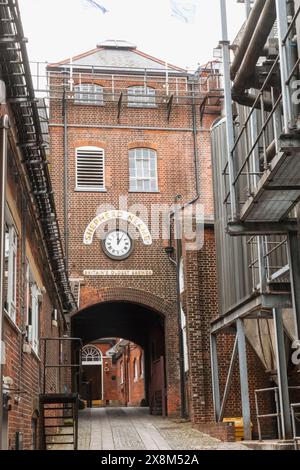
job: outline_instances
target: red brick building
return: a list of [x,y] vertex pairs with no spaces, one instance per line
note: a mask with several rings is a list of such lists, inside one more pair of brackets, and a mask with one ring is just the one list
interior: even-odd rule
[[[209,365],[201,366],[201,356],[210,354],[198,340],[201,333],[208,349],[208,326],[201,317],[212,320],[217,314],[213,220],[213,204],[211,182],[210,129],[220,110],[217,95],[207,91],[212,84],[217,88],[218,71],[215,63],[192,74],[139,51],[135,46],[122,41],[107,41],[88,52],[69,60],[48,66],[50,93],[51,174],[64,241],[70,277],[80,293],[78,312],[71,317],[72,334],[81,336],[86,345],[100,338],[121,337],[140,346],[145,353],[145,400],[152,410],[170,415],[189,414],[194,422],[213,420],[209,376]],[[185,241],[176,251],[172,228],[162,233],[162,217],[171,218],[175,202],[182,207],[196,207],[197,203],[204,205],[205,245],[204,250],[185,251]],[[182,274],[186,287],[183,296],[183,315],[179,307],[179,263],[181,256],[178,250],[183,250]],[[129,405],[135,399],[125,398]],[[200,296],[202,286],[207,290]]]
[[104,338],[87,345],[83,349],[82,355],[83,373],[83,382],[81,396],[85,400],[88,407],[111,406],[141,406],[145,401],[144,360],[144,352],[139,346],[126,340],[113,338],[107,339]]
[[[44,102],[34,99],[33,87],[22,29],[15,6],[10,2],[1,5],[0,19],[12,17],[4,32],[8,36],[11,27],[11,41],[2,42],[0,48],[0,86],[1,90],[0,111],[0,192],[0,223],[1,255],[0,297],[0,337],[1,341],[0,368],[0,424],[2,449],[35,449],[38,445],[39,423],[39,398],[44,386],[53,393],[62,391],[65,384],[61,376],[49,370],[45,377],[43,371],[44,359],[42,338],[62,336],[66,332],[65,312],[74,307],[75,303],[69,287],[47,163],[47,124],[41,122],[45,112]],[[51,346],[48,351],[53,361],[58,361],[59,351],[57,344]],[[3,37],[3,24],[1,20],[0,36]]]

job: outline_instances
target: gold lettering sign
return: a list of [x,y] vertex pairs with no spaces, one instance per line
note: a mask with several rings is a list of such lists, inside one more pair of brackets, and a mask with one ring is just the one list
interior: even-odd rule
[[141,236],[142,240],[145,245],[152,245],[152,238],[148,228],[144,222],[140,218],[133,214],[125,211],[117,210],[110,210],[102,213],[93,219],[88,226],[85,231],[83,241],[84,245],[91,245],[93,242],[94,235],[97,229],[103,224],[110,220],[119,219],[130,223],[137,228]]

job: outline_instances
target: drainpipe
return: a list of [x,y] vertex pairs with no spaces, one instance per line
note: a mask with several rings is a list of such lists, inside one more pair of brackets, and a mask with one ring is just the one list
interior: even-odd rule
[[0,362],[0,449],[2,449],[2,440],[3,404],[3,374],[2,357],[4,357],[3,327],[4,290],[4,277],[5,255],[5,212],[6,190],[7,155],[7,137],[9,126],[9,120],[7,115],[4,115],[1,120],[0,129],[0,147],[1,145],[0,154],[0,227],[0,337],[1,345],[0,349],[1,353]]
[[69,271],[68,260],[69,260],[68,245],[68,234],[69,236],[68,229],[68,106],[66,93],[66,89],[64,89],[63,96],[63,116],[64,136],[63,140],[64,152],[64,246],[66,265],[67,272]]
[[[180,261],[182,254],[182,243],[177,234],[176,245],[176,261],[172,257],[172,246],[171,225],[170,223],[169,246],[166,250],[170,261],[176,268],[176,287],[177,301],[178,319],[179,341],[179,353],[180,375],[180,390],[181,412],[181,418],[186,418],[188,414],[186,407],[185,384],[184,353],[183,335],[181,319],[181,310],[180,287]],[[199,200],[200,196],[199,165],[199,158],[197,138],[197,120],[196,105],[194,95],[194,87],[193,89],[192,115],[193,129],[193,144],[194,162],[195,182],[196,196],[185,204],[180,208],[175,219],[178,224],[179,217],[179,213],[188,206],[193,204]],[[170,220],[177,213],[173,212],[170,215]],[[178,199],[182,196],[176,196],[176,202]],[[177,225],[177,233],[178,234],[179,227]]]
[[[178,235],[178,227],[177,229],[176,252],[176,280],[177,302],[178,318],[179,340],[179,353],[180,375],[180,385],[181,407],[181,418],[186,418],[188,414],[186,407],[185,382],[184,352],[184,346],[182,325],[181,312],[180,284],[180,262],[182,255],[182,242]],[[178,213],[176,219],[179,228],[181,226]]]

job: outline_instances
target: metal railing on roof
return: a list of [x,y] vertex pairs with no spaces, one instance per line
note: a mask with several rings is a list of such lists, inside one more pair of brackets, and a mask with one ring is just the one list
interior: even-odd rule
[[96,84],[102,86],[101,97],[105,103],[118,102],[121,95],[126,98],[128,89],[128,83],[132,82],[133,85],[144,86],[146,91],[148,86],[156,89],[156,105],[167,103],[172,95],[174,105],[182,105],[194,103],[201,105],[205,98],[209,97],[210,101],[206,104],[212,106],[220,106],[220,74],[217,63],[209,63],[195,72],[183,72],[172,75],[170,70],[163,70],[157,71],[150,69],[123,68],[122,73],[117,70],[112,72],[110,67],[105,67],[98,69],[92,66],[87,66],[83,69],[74,68],[71,64],[66,64],[55,67],[45,62],[30,62],[34,86],[37,95],[49,99],[61,99],[66,90],[68,100],[74,100],[74,86],[80,84]]

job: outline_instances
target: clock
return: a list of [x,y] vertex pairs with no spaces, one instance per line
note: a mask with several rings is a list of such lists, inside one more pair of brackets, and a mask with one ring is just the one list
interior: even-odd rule
[[120,230],[114,230],[107,233],[104,240],[102,240],[102,247],[105,254],[109,257],[115,260],[123,260],[129,257],[132,252],[133,248],[133,241],[126,231]]

